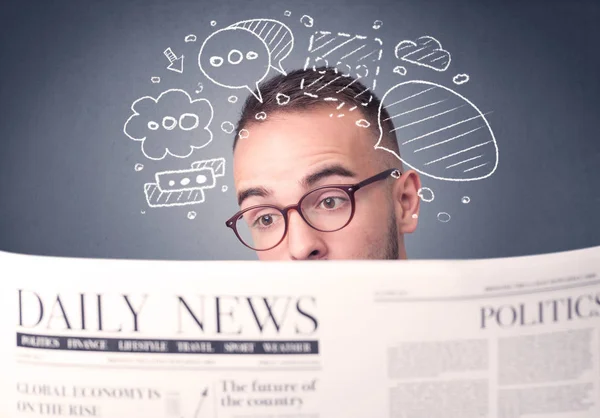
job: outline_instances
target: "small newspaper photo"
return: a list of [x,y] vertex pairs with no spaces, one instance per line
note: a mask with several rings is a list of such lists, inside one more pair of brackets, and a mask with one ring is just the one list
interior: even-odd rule
[[600,247],[541,255],[477,260],[446,260],[297,262],[292,269],[286,262],[156,261],[59,258],[0,252],[3,274],[0,283],[0,417],[295,418],[600,418]]

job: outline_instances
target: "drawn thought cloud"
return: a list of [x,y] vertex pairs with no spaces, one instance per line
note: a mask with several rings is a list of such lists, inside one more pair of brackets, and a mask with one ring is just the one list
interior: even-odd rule
[[[440,85],[425,81],[416,80],[401,83],[388,90],[382,98],[379,110],[379,139],[375,147],[392,153],[404,163],[422,174],[439,180],[456,181],[467,181],[478,180],[488,177],[495,171],[498,164],[498,148],[494,134],[484,114],[470,101],[452,90]],[[401,155],[380,145],[383,135],[396,134]],[[383,106],[387,109],[389,116],[382,116]]]
[[396,58],[417,65],[432,69],[440,72],[444,71],[449,67],[451,60],[451,56],[449,52],[443,49],[441,43],[431,36],[423,36],[414,41],[408,40],[404,40],[397,44],[395,51]]
[[186,91],[175,89],[171,89],[162,93],[156,98],[145,96],[135,101],[131,107],[133,114],[129,117],[124,126],[124,132],[130,139],[141,142],[141,148],[144,155],[148,158],[154,160],[161,160],[169,155],[179,158],[185,158],[191,155],[194,149],[203,148],[212,141],[212,133],[209,127],[213,117],[213,109],[211,103],[205,99],[192,99]]

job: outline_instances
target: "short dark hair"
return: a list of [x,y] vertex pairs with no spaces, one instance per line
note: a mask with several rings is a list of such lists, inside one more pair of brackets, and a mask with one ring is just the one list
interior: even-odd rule
[[[233,147],[234,151],[242,130],[251,123],[258,123],[263,122],[255,116],[262,112],[267,115],[285,112],[295,112],[314,108],[332,104],[326,100],[332,101],[337,105],[343,101],[347,109],[356,107],[369,124],[370,128],[377,138],[379,134],[378,123],[380,101],[360,80],[343,73],[333,67],[318,67],[291,71],[286,75],[279,74],[258,85],[258,89],[262,95],[262,102],[256,99],[257,91],[253,95],[249,95],[245,101],[236,127]],[[382,126],[385,134],[382,139],[383,145],[399,154],[398,145],[393,123],[385,107],[381,111]],[[287,104],[279,105],[279,99],[284,96]]]

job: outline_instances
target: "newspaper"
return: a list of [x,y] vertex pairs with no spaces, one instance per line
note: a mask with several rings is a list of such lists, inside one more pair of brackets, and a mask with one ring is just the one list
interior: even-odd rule
[[386,418],[518,418],[523,417],[600,418],[600,247],[561,253],[502,259],[455,261],[388,261],[266,262],[99,260],[43,257],[1,253],[0,358],[0,417],[6,417],[289,418]]

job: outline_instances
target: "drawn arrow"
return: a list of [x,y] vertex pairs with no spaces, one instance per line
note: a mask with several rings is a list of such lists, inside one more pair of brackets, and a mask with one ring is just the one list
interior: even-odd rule
[[206,399],[208,392],[208,388],[204,388],[206,389],[202,392],[202,396],[197,406],[194,416],[194,418],[198,418],[198,415],[200,411],[205,399]]
[[184,58],[183,54],[182,56],[178,58],[169,46],[164,52],[164,54],[169,61],[170,63],[167,69],[178,73],[183,73],[183,62]]

